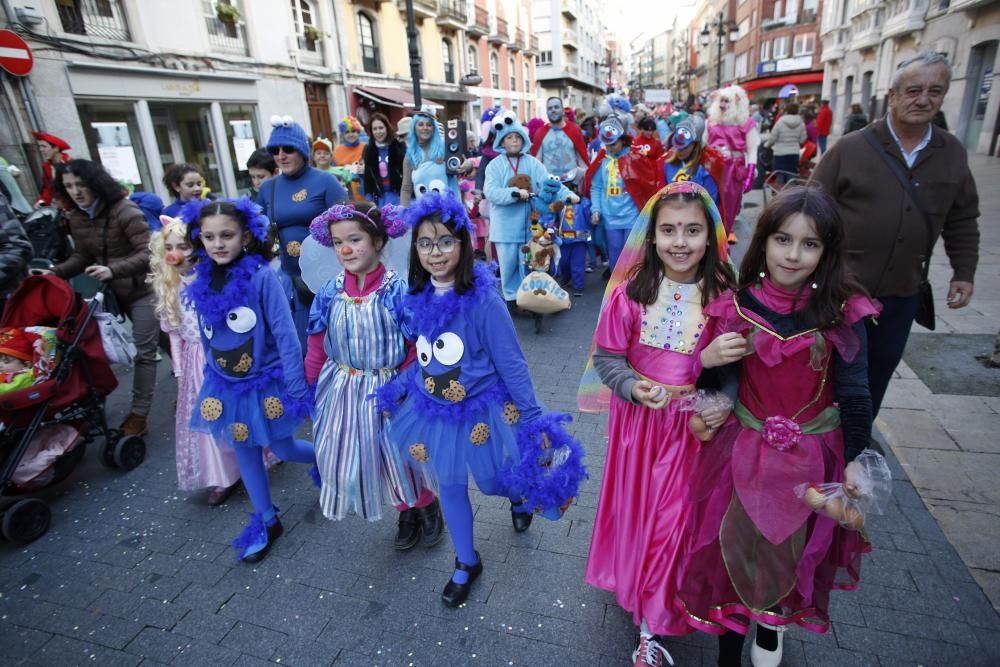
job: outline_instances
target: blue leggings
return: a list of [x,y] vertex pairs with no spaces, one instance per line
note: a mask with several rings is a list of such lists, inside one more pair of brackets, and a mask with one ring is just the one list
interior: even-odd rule
[[[439,496],[442,512],[445,518],[456,555],[460,562],[469,565],[474,565],[478,560],[474,547],[472,506],[469,497],[467,484],[440,485]],[[468,579],[468,574],[457,570],[452,579],[458,583],[465,583]]]
[[[274,517],[274,512],[267,473],[263,460],[262,447],[236,447],[235,451],[243,482],[255,511],[263,515],[265,522]],[[313,445],[307,441],[287,437],[272,442],[269,446],[272,452],[283,461],[315,464],[316,460]]]

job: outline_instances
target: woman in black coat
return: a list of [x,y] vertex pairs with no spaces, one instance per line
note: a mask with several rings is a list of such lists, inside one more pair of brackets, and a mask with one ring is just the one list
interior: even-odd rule
[[364,153],[364,187],[367,198],[380,207],[389,204],[399,204],[403,169],[406,147],[396,136],[395,129],[387,117],[381,113],[374,113],[369,125],[368,133],[371,140],[366,146]]

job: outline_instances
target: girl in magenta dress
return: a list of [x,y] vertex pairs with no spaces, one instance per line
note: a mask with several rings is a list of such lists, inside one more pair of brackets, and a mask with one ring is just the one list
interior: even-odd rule
[[814,512],[793,492],[795,485],[845,481],[845,466],[868,445],[872,416],[868,386],[864,319],[877,314],[877,307],[844,271],[843,228],[832,199],[816,188],[786,188],[763,212],[741,266],[739,289],[722,295],[704,310],[710,316],[706,336],[713,338],[699,358],[708,367],[740,361],[741,377],[734,415],[701,452],[691,489],[696,526],[679,597],[692,627],[720,635],[720,665],[738,665],[744,637],[753,621],[758,625],[751,656],[756,666],[780,664],[782,629],[793,622],[820,634],[829,628],[828,603],[831,589],[857,587],[861,555],[871,549],[864,536]]
[[[610,405],[608,452],[585,578],[591,585],[614,592],[618,602],[640,628],[638,645],[632,657],[636,665],[660,665],[669,655],[663,645],[664,635],[685,635],[692,631],[675,601],[680,580],[680,566],[688,548],[691,513],[688,499],[688,484],[701,443],[687,427],[692,413],[682,410],[682,396],[694,389],[697,376],[695,356],[701,348],[706,323],[702,306],[734,283],[720,214],[706,190],[691,181],[668,184],[649,200],[629,237],[608,288],[593,343],[592,360],[582,380],[578,401],[581,410],[594,412]],[[721,426],[729,412],[717,410],[700,413],[709,426]]]

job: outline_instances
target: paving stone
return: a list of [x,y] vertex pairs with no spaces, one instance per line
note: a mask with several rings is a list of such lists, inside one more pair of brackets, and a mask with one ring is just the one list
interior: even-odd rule
[[144,657],[157,662],[170,663],[191,640],[188,636],[156,628],[146,627],[125,647],[126,652]]
[[11,664],[17,661],[28,658],[51,639],[52,635],[48,633],[16,625],[10,621],[0,621],[0,661],[7,664]]
[[899,635],[916,636],[926,639],[932,639],[942,642],[972,647],[979,647],[979,638],[971,626],[964,622],[938,618],[929,623],[927,617],[919,614],[862,605],[861,608],[868,627],[877,630],[891,632]]
[[92,664],[111,667],[131,667],[137,665],[142,661],[141,657],[120,651],[114,651],[92,643],[55,635],[30,658],[42,665],[71,665]]
[[226,646],[258,658],[269,659],[278,645],[286,639],[287,635],[264,627],[241,621],[239,621],[221,641],[221,645]]
[[197,610],[191,610],[184,617],[180,619],[174,627],[176,632],[213,644],[218,644],[235,625],[238,620],[219,614],[212,614]]
[[[184,646],[172,663],[181,667],[228,667],[234,664],[240,657],[239,651],[196,639],[192,639],[188,644]],[[309,664],[302,661],[302,663],[285,663],[288,664]]]
[[169,630],[174,627],[180,619],[188,613],[189,608],[183,605],[148,598],[143,600],[128,617],[142,625]]

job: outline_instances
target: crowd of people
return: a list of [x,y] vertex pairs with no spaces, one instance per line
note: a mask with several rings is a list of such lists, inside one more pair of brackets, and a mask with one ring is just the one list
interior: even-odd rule
[[[525,245],[538,227],[564,249],[550,268],[579,296],[586,271],[605,270],[606,290],[577,397],[581,411],[608,410],[608,448],[585,581],[612,592],[638,628],[634,665],[670,664],[669,639],[698,631],[719,635],[719,665],[739,665],[745,636],[756,627],[750,656],[757,667],[781,663],[783,631],[792,624],[825,633],[830,591],[859,585],[861,556],[872,548],[856,517],[802,501],[794,487],[841,484],[848,498],[860,495],[858,457],[870,445],[871,427],[914,320],[926,312],[926,263],[939,235],[954,269],[947,305],[959,309],[971,300],[978,253],[978,199],[964,150],[954,137],[932,123],[950,83],[950,65],[937,54],[919,54],[896,70],[886,116],[827,145],[833,115],[828,104],[802,110],[793,99],[777,110],[758,109],[738,85],[714,91],[705,108],[648,108],[611,95],[592,116],[549,98],[544,121],[523,123],[509,109],[488,109],[464,159],[447,164],[440,120],[426,107],[394,124],[376,113],[366,129],[352,116],[340,122],[340,143],[310,137],[291,117],[275,117],[267,143],[246,163],[253,185],[249,198],[212,199],[197,165],[173,165],[163,179],[175,200],[160,211],[143,210],[97,162],[64,159],[65,143],[48,134],[38,137],[53,176],[44,194],[61,201],[74,245],[70,257],[41,272],[68,279],[82,273],[104,284],[131,325],[137,349],[132,404],[120,430],[139,436],[147,431],[161,330],[177,382],[176,433],[178,487],[211,489],[209,504],[223,503],[241,482],[255,511],[233,545],[240,561],[259,562],[283,532],[267,471],[280,460],[306,464],[326,518],[381,520],[387,505],[397,510],[396,550],[434,546],[449,529],[456,565],[440,597],[447,606],[461,605],[485,567],[475,546],[469,475],[482,493],[509,498],[513,531],[529,531],[535,513],[558,520],[586,478],[582,449],[563,427],[568,416],[546,411],[538,400],[514,327]],[[784,187],[760,213],[738,272],[728,254],[742,202],[763,168],[798,174],[802,147],[812,141],[821,157],[810,184]],[[33,250],[12,209],[0,198],[0,295],[17,287]],[[343,269],[317,289],[305,282],[299,256],[307,240],[331,250]],[[382,259],[392,243],[404,246],[409,266],[396,271]],[[18,348],[0,333],[0,361],[14,365]],[[312,443],[295,437],[302,420],[312,419]],[[764,146],[774,155],[768,168],[758,162]]]

